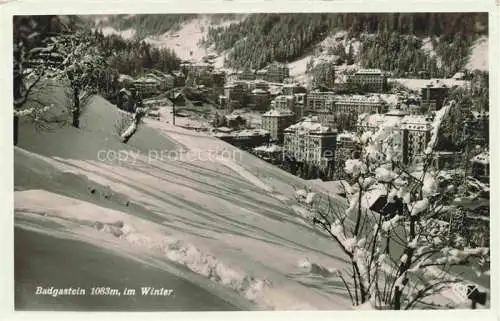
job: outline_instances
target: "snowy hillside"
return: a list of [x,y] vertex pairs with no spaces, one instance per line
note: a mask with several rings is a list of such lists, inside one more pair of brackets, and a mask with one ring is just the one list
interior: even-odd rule
[[[102,280],[100,274],[109,276],[109,283],[128,284],[110,271],[116,260],[122,261],[120,270],[136,269],[137,262],[149,267],[154,275],[164,271],[166,278],[180,283],[191,283],[202,291],[206,303],[212,297],[214,309],[320,309],[350,309],[350,303],[339,280],[332,276],[324,277],[299,264],[306,258],[317,265],[333,268],[343,267],[345,262],[341,252],[331,240],[305,223],[294,200],[294,186],[303,189],[305,182],[217,139],[152,120],[138,132],[126,146],[119,143],[112,125],[119,117],[119,111],[100,97],[96,97],[82,118],[81,129],[64,128],[50,132],[39,132],[28,125],[22,126],[19,147],[15,147],[15,219],[16,233],[29,235],[26,247],[39,249],[34,252],[19,252],[16,262],[25,262],[25,254],[34,256],[41,266],[48,266],[54,254],[38,256],[39,251],[47,252],[53,247],[72,264],[72,250],[63,244],[78,241],[83,252],[99,252],[99,273],[92,262],[81,262],[90,265],[80,277],[80,283],[95,284]],[[27,295],[33,276],[55,286],[62,286],[72,279],[58,278],[65,266],[55,266],[51,269],[30,270],[26,268],[16,277],[17,293]],[[60,305],[63,298],[49,298],[42,302],[28,295],[18,301],[28,307],[50,304]],[[193,309],[200,308],[195,297],[191,301],[178,287],[178,298],[184,308]],[[103,159],[108,151],[119,153],[122,161]],[[83,306],[110,304],[110,302],[88,302],[83,299],[77,303]],[[136,302],[134,306],[140,309],[142,303]],[[165,150],[164,159],[157,156]]]
[[468,62],[466,66],[466,70],[476,70],[487,71],[489,70],[488,59],[488,40],[486,37],[482,37],[477,40],[472,48],[472,51]]

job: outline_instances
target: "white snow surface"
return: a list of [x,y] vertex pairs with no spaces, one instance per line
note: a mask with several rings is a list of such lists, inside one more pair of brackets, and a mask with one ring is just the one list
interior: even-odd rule
[[476,41],[472,48],[472,51],[467,64],[465,68],[468,70],[474,70],[487,71],[489,70],[488,57],[489,53],[488,52],[488,38],[483,36]]
[[[148,158],[148,154],[121,150],[129,156],[128,161],[116,162],[100,161],[85,157],[72,157],[65,154],[45,154],[29,150],[39,145],[15,147],[16,171],[25,171],[40,178],[42,186],[30,190],[24,187],[15,191],[15,207],[16,227],[28,229],[33,227],[27,220],[43,227],[43,232],[61,238],[76,238],[100,247],[111,249],[127,257],[151,257],[165,264],[176,263],[230,293],[234,293],[252,302],[256,309],[307,310],[328,310],[351,309],[350,299],[342,287],[333,287],[317,280],[317,276],[300,268],[296,263],[306,256],[318,266],[327,266],[332,270],[346,267],[345,256],[329,237],[317,232],[295,209],[294,186],[305,186],[306,182],[224,142],[204,134],[173,126],[163,121],[145,119],[145,126],[156,129],[168,140],[177,143],[179,158]],[[82,132],[65,127],[59,132],[37,133],[32,136],[39,140],[47,139],[59,147],[69,143],[68,148],[86,149],[89,154],[97,154],[112,137],[101,131],[106,115],[101,115],[113,107],[98,98],[82,117],[93,118],[91,123],[82,118]],[[84,195],[92,196],[84,184],[108,187],[110,199],[96,204],[80,197]],[[119,209],[107,207],[115,201],[115,195],[121,195],[130,203],[129,208]],[[131,140],[129,147],[139,143],[137,139],[145,130],[142,126]],[[62,186],[72,196],[65,196],[53,191],[53,186]],[[234,158],[220,156],[233,151],[240,152]],[[327,192],[319,186],[314,186],[316,192]],[[41,224],[48,221],[58,224]],[[25,129],[23,138],[29,135]]]

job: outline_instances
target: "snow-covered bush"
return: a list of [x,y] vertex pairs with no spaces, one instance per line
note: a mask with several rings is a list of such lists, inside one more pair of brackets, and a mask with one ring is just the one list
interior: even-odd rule
[[385,127],[374,134],[361,137],[364,152],[361,159],[346,160],[345,171],[351,176],[345,189],[348,202],[348,208],[342,211],[331,202],[317,202],[314,207],[314,223],[323,228],[339,246],[350,260],[350,270],[340,274],[354,306],[369,306],[380,309],[409,309],[425,306],[430,303],[429,297],[438,295],[452,284],[460,283],[466,281],[453,273],[453,266],[460,265],[467,266],[470,272],[480,274],[489,270],[489,249],[484,247],[471,249],[458,246],[457,237],[449,228],[449,224],[440,220],[440,215],[448,206],[449,199],[439,193],[438,181],[435,173],[431,171],[432,152],[436,143],[439,124],[445,114],[445,110],[438,115],[438,120],[433,123],[432,136],[425,152],[426,156],[422,162],[420,172],[414,172],[407,166],[402,163],[400,155],[391,147],[394,142],[394,135]]

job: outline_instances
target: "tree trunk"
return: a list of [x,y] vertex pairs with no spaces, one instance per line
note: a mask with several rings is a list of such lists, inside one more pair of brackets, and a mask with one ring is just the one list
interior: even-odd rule
[[72,122],[72,126],[76,128],[79,128],[80,108],[80,102],[79,93],[80,93],[78,89],[74,89],[73,92],[73,101]]
[[141,109],[141,111],[138,111],[135,113],[133,122],[126,130],[121,136],[122,142],[126,144],[130,139],[134,135],[138,128],[141,120],[144,115],[144,114]]

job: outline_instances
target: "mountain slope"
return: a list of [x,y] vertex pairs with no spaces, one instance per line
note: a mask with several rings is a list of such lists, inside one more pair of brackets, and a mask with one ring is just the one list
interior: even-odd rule
[[[109,274],[116,256],[130,260],[130,270],[136,261],[146,262],[157,272],[165,269],[167,277],[179,278],[203,289],[204,296],[212,296],[220,310],[231,306],[247,310],[249,305],[256,309],[349,309],[350,305],[340,281],[333,277],[325,279],[300,268],[299,262],[307,256],[312,262],[329,267],[344,267],[345,261],[336,245],[323,234],[309,226],[294,209],[294,186],[303,188],[305,182],[217,139],[151,120],[131,140],[128,146],[120,144],[112,126],[121,113],[102,98],[95,97],[83,116],[81,129],[65,128],[47,132],[38,132],[28,124],[22,125],[19,146],[15,148],[15,229],[22,235],[24,231],[47,234],[54,238],[41,250],[50,252],[49,244],[56,243],[60,255],[67,255],[68,262],[74,262],[68,248],[63,246],[64,239],[72,239],[89,244],[102,253],[114,252],[108,260],[100,256],[102,275]],[[21,268],[16,277],[18,293],[26,293],[30,274]],[[122,160],[100,160],[99,151],[121,152]],[[94,285],[98,280],[94,265],[88,265],[89,273],[83,281]],[[59,266],[53,271],[40,272],[39,278],[57,278]],[[182,307],[196,309],[196,302],[182,297]],[[39,236],[31,234],[25,237],[36,243]],[[60,306],[64,299],[53,299],[52,303]],[[37,256],[40,265],[48,264],[44,259]],[[156,157],[161,151],[165,151],[163,160]],[[224,155],[242,154],[234,158]],[[128,263],[121,263],[128,270]],[[81,302],[90,305],[96,302]]]

